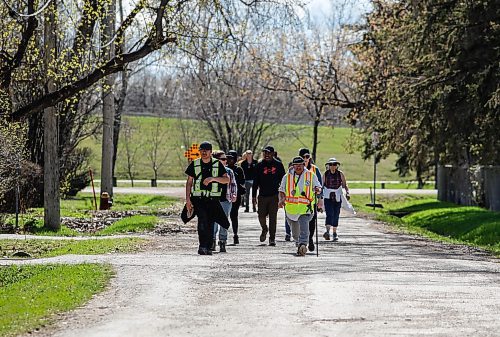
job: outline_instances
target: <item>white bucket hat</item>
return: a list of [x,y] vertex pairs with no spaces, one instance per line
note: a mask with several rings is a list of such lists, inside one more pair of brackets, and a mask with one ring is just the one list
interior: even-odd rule
[[328,164],[332,164],[336,163],[340,165],[341,164],[337,159],[333,157],[334,158],[329,158],[327,162],[326,161],[327,166]]

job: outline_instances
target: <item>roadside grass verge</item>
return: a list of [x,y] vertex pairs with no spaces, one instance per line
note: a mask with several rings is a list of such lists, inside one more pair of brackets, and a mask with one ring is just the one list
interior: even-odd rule
[[[114,199],[113,206],[110,212],[136,211],[140,211],[145,214],[154,215],[158,214],[161,209],[170,207],[179,201],[174,197],[155,195],[148,195],[130,194],[128,195],[116,195]],[[44,236],[67,236],[69,237],[93,235],[78,232],[63,225],[57,232],[49,229],[44,226],[43,215],[43,208],[32,208],[25,214],[20,214],[20,227],[25,229],[26,233]],[[72,199],[61,200],[61,216],[82,219],[90,219],[94,210],[92,194],[86,193],[80,193]],[[103,235],[115,233],[134,232],[141,232],[153,228],[157,221],[154,221],[152,225],[146,225],[154,218],[147,218],[147,220],[141,221],[137,219],[132,220],[128,228],[122,224],[110,226],[117,229],[106,230],[106,234],[98,233],[96,235]],[[13,225],[15,220],[14,216],[10,216],[5,223]],[[133,225],[135,222],[139,227],[134,230]],[[120,230],[121,225],[124,229]]]
[[56,313],[73,309],[87,302],[92,296],[105,288],[113,274],[110,266],[93,264],[82,264],[80,265],[54,265],[32,266],[6,266],[0,267],[0,336],[13,336],[31,331],[43,326],[51,321],[51,317]]
[[70,254],[81,255],[91,255],[115,253],[117,252],[126,253],[139,251],[148,240],[137,238],[118,238],[116,239],[110,239],[64,240],[45,240],[39,239],[17,240],[12,240],[8,239],[0,240],[0,256],[7,258],[12,258],[14,253],[21,251],[27,253],[33,258],[38,258],[51,257]]
[[121,219],[117,221],[111,225],[96,233],[98,235],[109,235],[121,233],[140,233],[152,230],[158,222],[158,217],[154,216],[147,216],[137,215]]
[[374,209],[364,204],[371,202],[369,196],[363,195],[353,195],[351,199],[355,208],[363,213],[373,214],[377,220],[387,222],[408,232],[425,236],[436,240],[475,246],[489,251],[500,257],[500,213],[490,211],[477,207],[468,207],[439,201],[429,197],[413,195],[386,195],[377,197],[377,203],[383,203],[384,209]]

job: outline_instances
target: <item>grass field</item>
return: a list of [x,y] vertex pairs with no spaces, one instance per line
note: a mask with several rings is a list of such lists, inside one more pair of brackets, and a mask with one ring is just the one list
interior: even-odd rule
[[94,294],[103,290],[112,276],[112,269],[107,265],[83,264],[80,265],[9,266],[0,267],[0,336],[10,337],[31,331],[48,323],[51,318],[56,313],[73,309],[88,301]]
[[382,203],[384,208],[374,210],[366,205],[369,201],[369,196],[359,195],[352,195],[352,202],[356,209],[362,212],[375,214],[377,219],[393,224],[406,231],[443,241],[470,245],[480,247],[500,256],[500,213],[490,211],[477,207],[467,207],[438,201],[434,198],[412,195],[396,195],[390,196],[380,195],[376,201]]
[[[331,157],[336,157],[342,164],[341,168],[349,180],[373,180],[373,161],[363,161],[360,154],[361,141],[357,131],[349,128],[342,128],[320,127],[317,160],[318,165],[323,171],[325,162]],[[172,179],[185,178],[184,173],[187,162],[183,156],[185,150],[182,146],[182,138],[179,125],[179,120],[166,118],[161,120],[162,128],[168,132],[168,139],[161,147],[162,153],[168,153],[168,162],[159,168],[159,179]],[[157,118],[147,117],[126,117],[125,122],[132,126],[133,130],[130,143],[133,149],[137,149],[135,161],[136,179],[151,179],[153,175],[152,166],[149,162],[147,154],[147,145]],[[312,126],[283,125],[277,127],[278,131],[286,136],[269,141],[275,148],[280,158],[287,164],[296,154],[301,147],[309,147],[312,151]],[[88,147],[93,151],[89,166],[94,170],[94,175],[97,179],[99,175],[101,152],[101,138],[99,134],[82,142],[81,146]],[[393,156],[377,165],[377,180],[403,180],[393,171],[394,167],[395,157]],[[191,129],[191,133],[197,135],[189,141],[198,143],[204,140],[212,140],[203,128],[203,124],[199,121],[183,120],[183,125]],[[120,135],[116,174],[119,179],[127,178],[125,169],[126,157],[124,153],[124,136]],[[410,180],[415,177],[408,177],[404,180]]]

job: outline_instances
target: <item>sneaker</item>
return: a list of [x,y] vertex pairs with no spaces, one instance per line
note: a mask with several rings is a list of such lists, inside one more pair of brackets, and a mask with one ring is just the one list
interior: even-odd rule
[[213,255],[211,250],[209,249],[206,250],[206,255]]
[[273,240],[269,239],[269,246],[276,246],[275,240]]
[[205,248],[201,248],[201,246],[198,250],[198,254],[201,255],[207,255],[207,249]]
[[211,251],[215,251],[216,249],[216,242],[215,238],[212,242],[212,244],[210,250]]
[[336,232],[332,234],[332,240],[334,241],[338,241],[338,236]]
[[249,207],[245,208],[244,212],[247,213],[249,212],[249,208],[247,208]]
[[253,211],[254,212],[256,212],[256,208],[254,206]]
[[309,241],[308,250],[312,252],[313,251],[315,250],[315,246],[313,241],[311,238]]
[[286,234],[285,237],[285,241],[291,241],[291,235],[290,234]]
[[224,253],[227,252],[226,249],[226,241],[221,241],[223,240],[219,241],[220,253]]
[[305,256],[307,251],[307,248],[305,244],[300,244],[298,248],[297,255],[300,256]]
[[329,232],[325,232],[323,235],[324,239],[326,240],[330,240],[330,236]]
[[262,230],[260,237],[260,242],[264,242],[265,241],[267,236],[268,230]]
[[233,237],[234,241],[234,243],[235,245],[240,243],[239,240],[239,239],[238,235],[234,235],[234,239]]

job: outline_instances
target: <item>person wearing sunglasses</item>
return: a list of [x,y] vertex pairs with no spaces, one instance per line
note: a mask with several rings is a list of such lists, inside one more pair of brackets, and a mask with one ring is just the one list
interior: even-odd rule
[[[326,215],[326,220],[325,222],[326,230],[323,236],[325,240],[330,240],[330,227],[333,231],[331,239],[334,241],[338,241],[338,237],[337,230],[339,222],[340,209],[342,206],[342,199],[345,198],[345,204],[350,199],[349,190],[344,173],[338,169],[340,162],[335,158],[330,158],[326,164],[327,169],[324,174],[323,178],[324,196],[324,203]],[[345,197],[343,191],[344,189],[346,192]]]
[[[220,200],[221,207],[228,218],[232,207],[232,203],[236,201],[238,192],[237,187],[236,179],[233,170],[228,167],[228,162],[226,154],[221,150],[217,150],[213,152],[212,156],[223,164],[230,179],[230,183],[226,185],[222,185]],[[218,245],[221,253],[227,252],[226,247],[227,244],[228,230],[221,226],[216,222],[213,229],[213,242],[211,248],[212,252],[216,250],[217,234],[219,231],[219,238]]]

